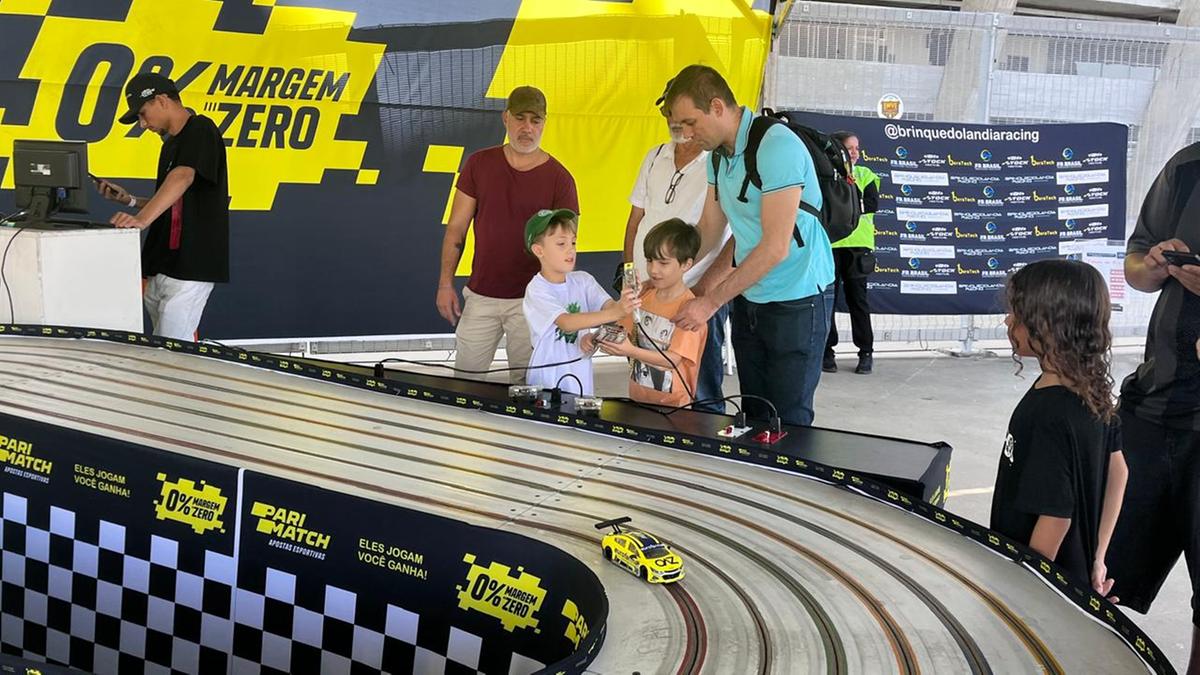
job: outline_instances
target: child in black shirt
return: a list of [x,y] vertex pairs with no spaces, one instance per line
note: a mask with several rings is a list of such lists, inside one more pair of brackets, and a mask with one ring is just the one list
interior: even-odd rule
[[1033,263],[1015,272],[1007,284],[1008,332],[1017,362],[1021,356],[1036,357],[1043,372],[1014,410],[1000,460],[991,513],[991,528],[1025,544],[1064,567],[1081,583],[1090,583],[1097,593],[1106,595],[1114,583],[1107,576],[1105,557],[1120,507],[1128,474],[1120,447],[1109,372],[1111,335],[1108,325],[1111,308],[1105,282],[1096,269],[1077,261],[1046,260]]

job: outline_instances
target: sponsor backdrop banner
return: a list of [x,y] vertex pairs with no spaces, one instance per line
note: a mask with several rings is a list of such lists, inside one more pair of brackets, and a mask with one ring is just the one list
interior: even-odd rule
[[863,163],[882,177],[879,210],[875,217],[877,267],[869,282],[872,312],[901,314],[965,314],[1002,312],[1002,288],[1010,271],[1038,259],[1081,253],[1124,238],[1127,126],[1111,123],[1039,125],[969,125],[837,116],[797,112],[788,114],[794,119],[827,132],[850,129],[859,135]]
[[0,654],[41,658],[86,672],[105,674],[167,669],[187,673],[260,672],[280,673],[453,671],[498,673],[581,672],[603,641],[608,607],[602,586],[590,568],[554,547],[517,535],[112,439],[0,414],[0,531],[4,558],[0,591]]
[[[582,214],[578,266],[608,279],[619,256],[634,177],[647,149],[666,140],[665,122],[654,105],[667,80],[686,64],[703,61],[724,71],[741,102],[757,103],[771,30],[768,13],[731,0],[497,0],[493,2],[373,0],[0,0],[0,213],[12,210],[12,172],[6,171],[14,138],[88,141],[90,170],[143,196],[151,195],[159,143],[152,135],[115,122],[124,109],[123,84],[136,72],[158,70],[179,82],[184,105],[215,120],[227,144],[231,199],[231,282],[216,287],[201,325],[201,336],[220,339],[382,335],[449,332],[434,305],[442,236],[458,172],[469,153],[505,141],[501,113],[508,90],[527,83],[544,89],[549,108],[543,146],[571,171],[578,186]],[[92,220],[107,220],[117,208],[90,191]],[[473,260],[472,238],[458,272],[464,282]]]

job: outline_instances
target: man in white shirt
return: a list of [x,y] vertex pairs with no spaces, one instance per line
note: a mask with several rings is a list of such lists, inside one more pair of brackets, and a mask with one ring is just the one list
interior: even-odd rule
[[[632,206],[627,224],[624,245],[624,261],[635,263],[639,279],[647,279],[646,258],[642,250],[646,234],[656,225],[672,218],[678,218],[693,226],[699,221],[708,187],[706,173],[709,153],[683,134],[681,126],[672,124],[667,120],[671,141],[651,148],[643,161],[629,200]],[[730,308],[726,305],[720,308],[708,322],[708,335],[699,367],[694,409],[725,413],[722,388],[724,374],[722,356],[725,335],[724,328]],[[684,283],[691,288],[700,279],[719,253],[730,236],[730,230],[727,224],[720,242],[684,275]]]

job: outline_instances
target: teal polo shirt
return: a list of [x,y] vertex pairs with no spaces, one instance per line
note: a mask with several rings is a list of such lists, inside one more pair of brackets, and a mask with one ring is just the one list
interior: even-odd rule
[[[747,204],[737,200],[745,177],[744,154],[754,113],[744,106],[733,157],[726,155],[723,146],[714,151],[721,154],[720,175],[714,175],[712,163],[708,162],[708,182],[718,187],[720,205],[730,224],[735,242],[734,258],[739,264],[762,239],[761,211],[762,195],[796,186],[803,187],[802,200],[819,210],[823,202],[812,159],[802,141],[783,125],[775,125],[766,132],[757,152],[757,164],[762,183],[761,192],[751,184],[746,190]],[[759,303],[793,300],[818,294],[834,281],[834,267],[830,242],[817,217],[797,208],[796,223],[805,244],[802,248],[790,237],[788,257],[741,294],[748,300]]]

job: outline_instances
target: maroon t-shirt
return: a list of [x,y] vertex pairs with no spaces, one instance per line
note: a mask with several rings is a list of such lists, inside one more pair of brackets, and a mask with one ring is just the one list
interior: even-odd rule
[[475,249],[471,275],[467,285],[473,292],[492,298],[513,299],[523,297],[527,284],[540,269],[540,264],[524,247],[525,224],[538,210],[565,208],[579,212],[575,182],[569,172],[554,158],[528,171],[517,171],[507,163],[502,145],[478,151],[469,156],[458,180],[457,188],[477,201],[474,219]]

